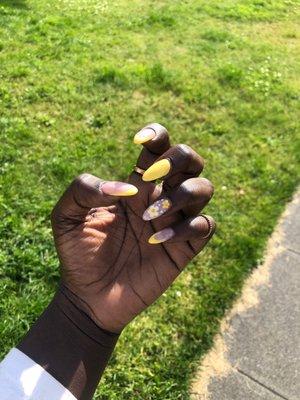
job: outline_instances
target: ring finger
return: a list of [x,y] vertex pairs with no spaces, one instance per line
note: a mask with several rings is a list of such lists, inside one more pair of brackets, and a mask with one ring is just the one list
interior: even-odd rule
[[210,181],[204,178],[197,178],[199,177],[187,179],[175,188],[163,191],[160,197],[146,209],[143,215],[143,219],[147,221],[157,218],[163,215],[169,215],[181,210],[188,216],[195,216],[206,206],[212,197],[214,189]]

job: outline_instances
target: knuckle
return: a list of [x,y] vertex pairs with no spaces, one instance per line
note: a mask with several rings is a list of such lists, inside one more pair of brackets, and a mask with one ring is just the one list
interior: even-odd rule
[[185,144],[177,144],[175,147],[176,150],[180,153],[186,158],[190,158],[194,152],[191,147]]
[[157,135],[158,134],[161,134],[168,135],[168,132],[166,128],[162,125],[159,123],[155,122],[147,126],[149,127],[155,131]]
[[91,175],[87,173],[83,173],[79,175],[74,179],[74,181],[73,182],[75,186],[80,186],[86,183],[88,179],[89,179]]
[[160,124],[158,123],[153,123],[151,124],[146,126],[145,128],[149,128],[153,130],[155,132],[155,136],[151,141],[144,143],[145,148],[146,147],[155,154],[160,154],[168,150],[170,146],[170,141],[168,132],[166,128]]
[[180,186],[178,191],[178,195],[185,201],[188,199],[195,196],[195,191],[190,186],[188,181],[184,181]]
[[89,202],[89,200],[87,200],[88,196],[91,200],[95,198],[95,196],[98,196],[100,192],[99,190],[100,184],[101,182],[99,178],[89,173],[83,173],[76,177],[71,185],[71,191],[74,197],[77,201],[81,203],[82,199]]
[[175,148],[177,152],[187,165],[190,165],[195,173],[199,173],[203,170],[204,166],[204,161],[202,157],[194,150],[189,146],[185,144],[176,144]]
[[214,192],[214,187],[211,181],[206,178],[201,178],[201,183],[203,190],[203,194],[209,198],[209,199],[213,196]]
[[71,185],[72,189],[73,189],[74,193],[81,192],[82,190],[87,191],[87,190],[91,190],[93,185],[93,175],[92,175],[88,173],[82,173],[75,178]]
[[70,188],[72,193],[73,197],[78,200],[81,197],[82,193],[86,193],[91,191],[91,188],[89,183],[90,181],[91,175],[87,173],[83,173],[79,175],[73,180],[73,181]]
[[180,194],[185,198],[191,201],[199,202],[199,201],[203,202],[208,202],[212,197],[214,193],[214,189],[213,185],[209,180],[205,178],[201,178],[197,177],[198,178],[192,178],[187,180],[181,184],[180,189]]

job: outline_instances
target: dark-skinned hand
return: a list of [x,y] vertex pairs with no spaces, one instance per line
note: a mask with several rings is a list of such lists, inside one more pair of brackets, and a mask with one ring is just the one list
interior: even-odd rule
[[[151,304],[165,291],[193,257],[203,249],[214,233],[215,223],[211,217],[199,214],[213,196],[213,186],[207,179],[198,177],[203,169],[203,159],[187,145],[182,144],[171,146],[167,130],[162,126],[156,123],[143,128],[135,137],[133,142],[144,145],[136,165],[141,169],[148,170],[142,175],[134,170],[129,177],[128,183],[106,181],[89,174],[83,174],[76,178],[63,195],[52,212],[52,224],[55,242],[61,266],[62,288],[67,287],[77,305],[82,309],[100,326],[109,331],[118,333],[137,315]],[[157,178],[163,178],[162,184],[154,183]]]

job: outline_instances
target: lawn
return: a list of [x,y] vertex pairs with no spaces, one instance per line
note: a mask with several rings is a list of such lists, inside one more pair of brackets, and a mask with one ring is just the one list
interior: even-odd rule
[[186,142],[206,158],[204,175],[215,183],[215,195],[206,212],[214,216],[218,223],[218,231],[210,245],[186,270],[165,295],[125,330],[95,397],[104,400],[188,400],[189,383],[196,365],[211,345],[221,318],[239,293],[245,278],[261,261],[266,241],[286,203],[299,183],[300,157],[299,130],[299,87],[300,57],[299,2],[291,0],[185,0],[137,1],[71,0],[0,0],[0,246],[0,347],[2,356],[16,344],[48,303],[59,279],[58,264],[51,237],[49,214],[58,197],[74,176],[86,171],[108,179],[124,179],[134,164],[140,149],[132,143],[133,134],[147,122],[158,121],[169,128],[173,142]]

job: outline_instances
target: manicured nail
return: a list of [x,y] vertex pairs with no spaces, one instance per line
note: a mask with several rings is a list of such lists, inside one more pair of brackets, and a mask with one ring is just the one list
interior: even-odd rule
[[163,198],[156,201],[150,206],[146,209],[143,215],[143,220],[148,221],[156,218],[162,215],[171,208],[172,204],[170,200],[167,198]]
[[101,189],[103,193],[114,196],[131,196],[135,195],[138,191],[137,187],[134,186],[134,185],[122,182],[114,181],[109,181],[102,184]]
[[158,244],[166,241],[173,237],[175,234],[174,230],[171,228],[166,228],[154,234],[148,239],[148,243],[153,244]]
[[152,181],[156,179],[160,178],[168,174],[171,168],[171,162],[167,159],[162,159],[151,165],[144,173],[142,177],[143,181]]
[[145,128],[140,131],[134,136],[134,140],[133,140],[135,144],[141,144],[146,142],[154,138],[156,134],[154,130],[150,128]]

